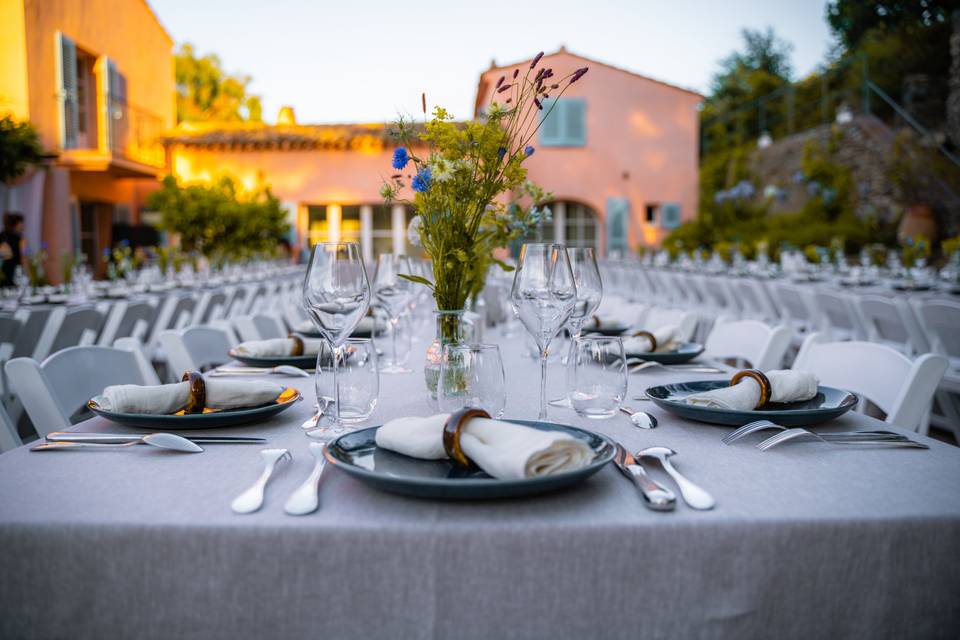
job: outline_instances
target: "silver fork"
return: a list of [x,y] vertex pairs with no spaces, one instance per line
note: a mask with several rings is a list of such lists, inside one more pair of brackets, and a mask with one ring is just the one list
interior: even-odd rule
[[[874,439],[897,440],[908,440],[903,436],[891,431],[880,430],[873,431],[833,432],[818,435],[804,429],[799,429],[825,441],[831,440],[840,441]],[[772,422],[766,419],[761,419],[744,425],[723,438],[722,442],[727,445],[750,434],[761,430],[770,429],[789,430],[789,428]]]
[[928,445],[914,441],[893,432],[879,432],[871,438],[851,438],[845,439],[825,437],[802,428],[791,428],[769,438],[755,446],[761,451],[766,451],[775,446],[799,438],[812,438],[833,445],[876,445],[898,447],[929,449]]

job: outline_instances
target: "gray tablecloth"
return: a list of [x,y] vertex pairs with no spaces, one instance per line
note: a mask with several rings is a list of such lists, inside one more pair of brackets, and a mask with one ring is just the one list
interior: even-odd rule
[[[682,505],[669,514],[648,511],[630,483],[611,466],[573,490],[528,499],[465,503],[418,500],[377,492],[329,467],[322,478],[320,511],[305,517],[284,516],[281,505],[312,468],[307,442],[298,425],[312,410],[312,382],[285,378],[304,392],[308,399],[270,422],[227,431],[267,436],[270,446],[288,447],[294,456],[269,485],[265,509],[250,516],[233,515],[227,505],[260,474],[259,447],[210,445],[202,455],[185,455],[144,448],[104,452],[30,453],[25,447],[0,456],[0,637],[7,638],[636,638],[859,638],[956,637],[960,624],[960,449],[930,440],[931,450],[843,450],[813,443],[793,444],[763,454],[752,446],[759,437],[728,447],[718,442],[727,429],[679,420],[641,402],[661,419],[656,431],[636,430],[623,415],[607,421],[586,421],[563,409],[551,409],[551,419],[606,432],[632,449],[658,444],[677,449],[676,466],[716,495],[717,509],[700,513]],[[421,373],[381,377],[382,399],[371,425],[399,415],[428,414]],[[537,364],[504,346],[509,392],[507,416],[529,418],[536,414]],[[632,393],[649,385],[692,376],[647,372],[631,376]],[[879,426],[868,418],[852,415],[834,423],[837,429]],[[564,370],[556,363],[549,368],[553,393],[559,392]],[[80,426],[84,430],[116,428],[98,418]],[[426,344],[414,343],[416,361]]]

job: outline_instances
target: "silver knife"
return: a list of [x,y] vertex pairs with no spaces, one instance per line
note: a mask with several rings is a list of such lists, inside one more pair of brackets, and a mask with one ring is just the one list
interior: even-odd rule
[[[115,444],[119,444],[141,440],[144,434],[98,433],[64,432],[53,432],[46,435],[46,441],[51,442],[69,442]],[[196,436],[188,437],[184,436],[187,440],[199,444],[262,444],[266,442],[266,438],[235,436]]]
[[614,463],[622,473],[632,480],[643,496],[647,507],[653,510],[662,511],[671,511],[675,509],[676,503],[676,497],[673,492],[652,480],[646,473],[643,467],[636,461],[631,453],[618,443]]

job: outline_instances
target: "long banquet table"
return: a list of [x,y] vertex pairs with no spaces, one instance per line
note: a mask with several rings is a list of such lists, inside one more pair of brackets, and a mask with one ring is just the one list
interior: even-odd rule
[[[299,387],[306,400],[268,422],[224,431],[237,435],[260,435],[293,453],[293,462],[278,469],[261,512],[244,516],[232,514],[229,501],[255,479],[261,470],[258,446],[208,445],[201,455],[185,455],[142,447],[118,451],[32,453],[25,447],[0,456],[0,638],[542,638],[845,637],[849,638],[956,637],[960,624],[960,448],[927,439],[930,450],[844,450],[815,443],[794,443],[762,454],[753,445],[758,437],[727,447],[719,442],[728,429],[676,419],[645,402],[631,402],[658,415],[660,427],[648,432],[633,427],[624,414],[605,421],[582,420],[569,410],[551,408],[550,419],[607,433],[633,450],[656,444],[675,448],[677,467],[716,496],[717,509],[700,513],[680,504],[672,514],[648,511],[633,486],[611,466],[571,491],[506,501],[446,502],[399,497],[374,490],[328,466],[321,481],[320,510],[306,517],[288,517],[281,509],[289,493],[305,479],[313,463],[299,425],[309,414],[315,397],[311,379],[273,378]],[[501,342],[508,380],[508,418],[536,416],[537,363],[517,352],[518,339]],[[414,374],[381,376],[381,402],[370,425],[401,415],[428,414],[421,371]],[[709,376],[648,371],[630,376],[632,396],[652,384]],[[877,426],[870,418],[850,414],[830,426],[839,430]],[[549,371],[554,396],[562,386],[563,368],[555,362]],[[76,426],[83,430],[118,430],[99,418]],[[418,360],[426,343],[418,343],[412,359]],[[658,468],[652,475],[672,487]]]

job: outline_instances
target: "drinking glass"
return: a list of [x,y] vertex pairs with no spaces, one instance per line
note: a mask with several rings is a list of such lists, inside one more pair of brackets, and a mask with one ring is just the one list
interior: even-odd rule
[[576,339],[581,335],[583,323],[599,306],[603,292],[603,287],[593,248],[567,248],[576,287],[576,302],[568,324],[570,335],[570,352],[564,362],[568,361]]
[[[332,242],[314,244],[303,286],[303,300],[305,308],[318,331],[327,342],[333,354],[332,361],[334,413],[333,420],[336,425],[342,425],[341,416],[340,388],[338,382],[339,369],[344,344],[367,311],[370,303],[370,289],[360,249],[357,243],[344,243]],[[321,374],[318,366],[317,375]]]
[[[336,383],[333,379],[333,359],[329,350],[323,349],[318,359],[315,383],[318,402],[326,411],[333,404],[338,408],[340,424],[336,428],[339,433],[343,424],[358,423],[369,418],[377,404],[379,392],[379,378],[376,351],[372,338],[349,338],[342,345]],[[333,434],[323,426],[308,433],[312,437],[323,437]],[[328,401],[335,397],[339,399],[333,403]]]
[[484,409],[494,418],[502,417],[506,403],[505,376],[499,348],[496,344],[449,344],[444,346],[440,370],[438,388],[438,405],[443,412],[453,412],[465,407],[476,407]]
[[511,302],[521,322],[537,343],[541,365],[540,380],[540,402],[539,419],[545,419],[547,414],[546,383],[546,372],[549,346],[551,342],[570,317],[577,300],[576,285],[565,246],[559,244],[529,243],[522,246],[511,292]]
[[[391,327],[392,353],[396,355],[398,351],[397,342],[398,326],[401,315],[412,297],[412,281],[400,276],[412,274],[412,266],[407,256],[387,253],[379,255],[373,286],[374,295],[378,304],[385,312]],[[394,357],[387,361],[380,372],[389,374],[404,373],[411,373],[410,369],[406,368]]]
[[627,367],[621,338],[603,336],[590,335],[580,337],[574,340],[571,354],[572,362],[572,371],[568,379],[569,387],[568,391],[572,406],[578,415],[588,418],[599,419],[612,417],[618,411],[627,391]]

